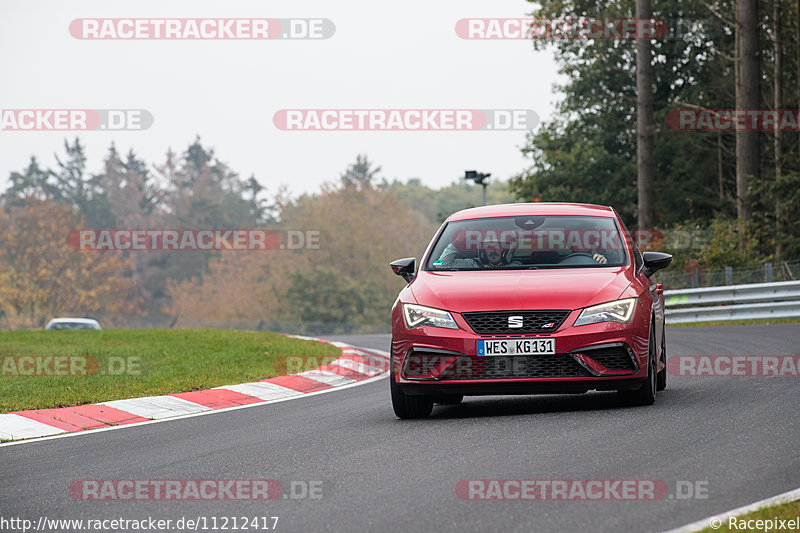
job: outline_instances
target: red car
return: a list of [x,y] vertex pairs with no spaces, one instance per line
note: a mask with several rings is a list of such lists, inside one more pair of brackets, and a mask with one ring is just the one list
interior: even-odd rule
[[435,403],[457,404],[467,395],[575,393],[593,390],[617,390],[626,403],[644,405],[654,403],[657,391],[666,388],[666,345],[664,331],[664,297],[653,273],[668,266],[673,256],[656,252],[640,252],[616,211],[610,207],[584,204],[538,203],[488,206],[460,211],[450,216],[435,235],[424,254],[418,273],[414,257],[391,262],[392,270],[407,281],[392,309],[391,394],[395,414],[402,419],[428,417]]

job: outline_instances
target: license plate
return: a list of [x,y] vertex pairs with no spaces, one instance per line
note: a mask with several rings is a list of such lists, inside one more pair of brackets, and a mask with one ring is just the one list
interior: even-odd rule
[[555,355],[555,338],[533,338],[531,339],[515,339],[481,340],[477,340],[477,356],[492,356],[525,355]]

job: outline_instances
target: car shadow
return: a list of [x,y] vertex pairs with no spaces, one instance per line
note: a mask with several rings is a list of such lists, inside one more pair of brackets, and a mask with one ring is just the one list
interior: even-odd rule
[[636,409],[650,409],[666,406],[678,397],[670,391],[666,390],[659,393],[655,404],[651,406],[630,406],[621,401],[616,392],[591,392],[583,394],[563,394],[519,396],[467,396],[460,405],[435,405],[430,419],[450,419],[509,416],[573,412],[581,412]]

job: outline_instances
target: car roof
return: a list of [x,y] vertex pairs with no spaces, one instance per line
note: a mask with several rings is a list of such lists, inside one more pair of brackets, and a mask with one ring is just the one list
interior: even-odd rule
[[94,319],[80,318],[54,318],[48,322],[48,324],[63,323],[81,323],[94,324],[98,324],[98,321]]
[[592,204],[547,202],[538,202],[536,203],[522,203],[504,204],[485,206],[462,210],[449,215],[447,221],[510,216],[545,215],[606,216],[617,216],[612,207]]

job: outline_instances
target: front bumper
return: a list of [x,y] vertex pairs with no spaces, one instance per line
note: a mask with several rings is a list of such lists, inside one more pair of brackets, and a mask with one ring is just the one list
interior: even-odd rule
[[[459,326],[458,330],[430,327],[408,329],[400,313],[393,316],[392,367],[393,378],[407,394],[455,394],[478,395],[501,394],[568,393],[584,392],[590,390],[616,390],[638,388],[647,376],[649,321],[635,318],[629,325],[610,322],[572,327],[581,310],[572,311],[556,331],[545,334],[503,335],[481,335],[474,332],[459,313],[451,313]],[[478,339],[544,338],[554,338],[556,355],[518,356],[477,356]]]

